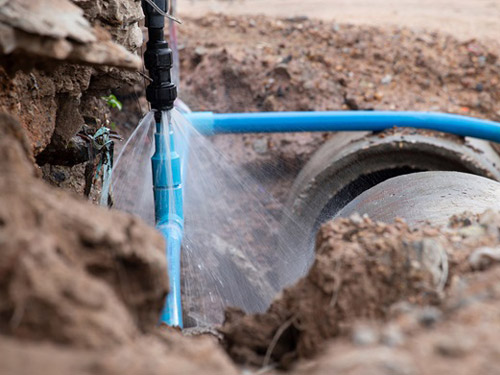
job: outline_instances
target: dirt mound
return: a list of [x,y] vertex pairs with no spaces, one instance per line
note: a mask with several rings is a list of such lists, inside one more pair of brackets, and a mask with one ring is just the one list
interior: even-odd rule
[[163,239],[161,235],[132,216],[102,209],[76,199],[69,194],[50,187],[36,177],[39,173],[32,163],[30,146],[20,126],[10,117],[0,114],[0,239],[2,260],[0,269],[0,374],[45,374],[62,373],[91,374],[137,374],[145,369],[152,374],[175,373],[192,373],[232,374],[237,373],[221,349],[210,339],[186,339],[177,331],[156,326],[168,287]]
[[495,373],[500,365],[498,338],[500,331],[500,296],[499,292],[500,278],[500,267],[496,266],[489,271],[470,274],[459,279],[449,291],[450,296],[444,301],[442,311],[406,306],[385,325],[375,324],[360,324],[354,328],[352,337],[337,340],[313,363],[301,364],[295,373],[300,374],[387,374],[389,368],[391,374],[482,374]]
[[0,349],[2,353],[0,360],[0,373],[5,374],[27,375],[34,374],[64,374],[87,375],[97,374],[108,375],[134,375],[147,373],[152,375],[173,374],[197,374],[230,375],[239,373],[222,351],[218,349],[212,340],[208,338],[185,338],[178,332],[169,331],[165,333],[139,338],[133,343],[103,352],[76,350],[45,343],[43,344],[24,343],[0,337]]
[[308,275],[283,293],[271,306],[267,313],[247,316],[238,311],[228,311],[226,322],[221,329],[228,352],[235,360],[260,366],[267,365],[273,360],[286,367],[296,358],[311,357],[322,349],[327,339],[344,336],[351,331],[353,323],[361,319],[384,321],[390,316],[391,307],[397,303],[405,302],[418,305],[440,305],[451,282],[455,282],[461,275],[490,264],[496,253],[485,246],[498,246],[500,214],[487,213],[475,220],[454,220],[455,228],[436,229],[430,228],[410,229],[403,221],[392,224],[375,223],[368,218],[356,217],[341,219],[325,224],[318,234],[315,261]]
[[[496,45],[487,46],[475,40],[461,42],[448,35],[413,31],[405,28],[383,28],[347,25],[308,19],[277,19],[262,17],[235,17],[211,14],[198,19],[187,18],[181,33],[184,48],[182,52],[183,94],[194,108],[200,110],[231,111],[374,109],[391,109],[438,110],[497,118],[499,92],[497,84],[500,71]],[[443,87],[448,94],[442,96]]]
[[[218,14],[209,14],[199,18],[183,17],[184,23],[179,29],[181,68],[181,80],[180,97],[195,110],[206,110],[218,112],[292,111],[315,110],[408,110],[441,111],[500,120],[499,60],[497,46],[473,40],[462,42],[450,36],[435,33],[417,32],[405,28],[356,26],[309,19],[278,19],[261,16],[230,16]],[[310,157],[331,135],[326,133],[303,134],[283,134],[219,136],[214,142],[240,165],[262,175],[266,166],[271,177],[264,181],[267,188],[276,196],[285,200],[296,175]]]
[[0,187],[0,235],[4,262],[0,265],[1,332],[28,339],[50,338],[56,341],[94,347],[124,342],[138,333],[137,326],[145,332],[155,326],[167,288],[166,266],[162,236],[133,217],[89,206],[60,191],[53,190],[33,176],[34,168],[27,156],[28,144],[19,142],[23,130],[11,119],[2,115],[0,123],[1,174]]

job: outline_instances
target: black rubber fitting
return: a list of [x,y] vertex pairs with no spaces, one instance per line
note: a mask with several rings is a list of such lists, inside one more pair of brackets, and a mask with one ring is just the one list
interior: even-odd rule
[[[146,26],[148,30],[149,39],[144,57],[145,66],[153,82],[146,88],[146,98],[151,103],[151,107],[159,112],[172,109],[177,96],[177,90],[171,79],[171,70],[173,66],[173,54],[168,44],[164,39],[164,16],[160,14],[150,5],[144,0],[141,1],[146,18]],[[166,11],[166,0],[154,0],[155,4],[164,11]]]

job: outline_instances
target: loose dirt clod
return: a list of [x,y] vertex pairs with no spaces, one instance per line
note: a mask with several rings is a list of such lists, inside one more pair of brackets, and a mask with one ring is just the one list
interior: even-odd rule
[[496,266],[485,272],[467,274],[460,278],[460,281],[450,288],[449,295],[442,303],[442,316],[431,328],[422,324],[419,318],[422,314],[421,309],[414,306],[407,306],[404,312],[397,314],[386,324],[376,323],[372,328],[376,336],[391,327],[399,332],[402,339],[397,345],[391,345],[381,340],[361,348],[347,338],[342,338],[331,343],[322,355],[312,363],[301,363],[294,373],[298,375],[347,374],[351,375],[372,374],[386,374],[389,368],[391,374],[418,374],[422,375],[441,374],[476,374],[495,373],[500,365],[498,354],[499,348],[498,344],[500,307],[500,296],[498,292],[500,283],[500,267]]
[[[472,253],[486,244],[497,244],[500,224],[500,214],[487,213],[477,219],[455,228],[434,229],[426,227],[411,230],[402,220],[391,224],[372,222],[369,218],[356,216],[349,219],[341,219],[325,224],[317,236],[315,261],[308,275],[278,297],[265,314],[248,315],[232,310],[227,311],[227,320],[221,330],[228,353],[239,362],[261,366],[267,364],[270,358],[287,368],[296,358],[309,358],[322,350],[326,340],[337,337],[345,337],[352,329],[354,323],[360,320],[385,321],[391,314],[391,306],[403,302],[421,306],[441,305],[451,281],[455,284],[461,275],[469,273],[475,265],[467,261]],[[387,342],[399,343],[400,339],[397,332],[389,331],[386,335]],[[428,317],[421,320],[430,322],[436,319]]]

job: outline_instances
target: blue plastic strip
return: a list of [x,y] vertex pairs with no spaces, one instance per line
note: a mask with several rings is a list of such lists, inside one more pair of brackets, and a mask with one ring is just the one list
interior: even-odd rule
[[496,122],[458,115],[427,112],[396,112],[374,111],[334,111],[330,112],[277,112],[218,114],[207,112],[197,112],[186,115],[200,133],[207,135],[225,133],[256,133],[346,131],[378,131],[395,127],[407,127],[434,130],[463,136],[467,136],[500,142],[500,124]]

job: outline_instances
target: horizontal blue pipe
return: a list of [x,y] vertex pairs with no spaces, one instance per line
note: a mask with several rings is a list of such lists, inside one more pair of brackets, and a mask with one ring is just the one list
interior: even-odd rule
[[337,131],[378,131],[395,127],[407,127],[432,130],[500,142],[500,123],[469,117],[449,114],[426,112],[356,111],[333,111],[329,112],[278,112],[217,114],[210,112],[195,112],[187,115],[189,120],[200,133],[207,135],[226,133],[264,133],[287,132],[314,132]]

